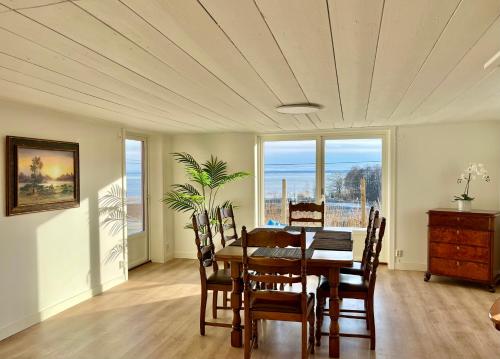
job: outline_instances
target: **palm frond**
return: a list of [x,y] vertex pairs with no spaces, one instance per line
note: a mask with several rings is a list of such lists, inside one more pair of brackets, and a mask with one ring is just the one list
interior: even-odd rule
[[180,193],[197,196],[201,196],[201,195],[197,189],[192,185],[188,183],[184,184],[173,184],[171,187],[176,191]]
[[191,169],[199,172],[202,171],[202,167],[200,165],[193,156],[188,153],[184,152],[175,152],[171,154],[177,162],[183,164],[186,168],[187,169]]
[[189,212],[191,211],[196,212],[198,209],[197,205],[203,203],[204,197],[197,195],[189,195],[173,191],[169,191],[171,192],[166,193],[163,201],[169,208],[181,212]]
[[193,169],[189,169],[186,171],[189,177],[192,181],[197,183],[204,187],[208,187],[211,186],[211,179],[209,174],[203,170],[199,171]]
[[232,204],[234,203],[231,202],[233,201],[228,200],[224,201],[221,205],[218,206],[221,208],[227,208],[232,205],[233,205],[233,209],[234,208],[238,208]]
[[221,181],[219,185],[219,186],[241,179],[245,177],[250,176],[250,174],[251,173],[239,171],[241,172],[236,172],[225,176]]
[[218,159],[218,158],[211,155],[210,159],[203,163],[202,166],[203,170],[208,173],[211,179],[211,184],[208,186],[213,189],[217,187],[223,182],[227,175],[227,163]]

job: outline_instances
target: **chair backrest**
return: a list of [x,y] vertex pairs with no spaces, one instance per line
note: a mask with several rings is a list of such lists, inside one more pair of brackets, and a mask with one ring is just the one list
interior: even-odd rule
[[[325,205],[323,200],[321,204],[311,203],[299,203],[293,204],[290,200],[289,205],[289,225],[291,226],[293,222],[308,223],[320,223],[322,228],[324,226],[325,210]],[[296,212],[309,212],[313,214],[316,213],[320,213],[320,218],[306,217],[295,217],[292,215]]]
[[195,235],[195,241],[200,268],[200,273],[202,280],[206,279],[206,267],[213,267],[214,271],[218,270],[217,262],[214,260],[215,250],[215,246],[214,246],[209,217],[206,209],[203,213],[197,214],[193,214],[192,219],[192,224]]
[[368,220],[366,235],[365,240],[364,248],[362,256],[362,267],[363,269],[367,259],[368,248],[370,241],[370,237],[372,229],[375,212],[374,206],[371,206],[369,213]]
[[219,230],[221,237],[221,243],[224,248],[226,244],[226,241],[238,238],[236,226],[232,204],[227,207],[219,207],[217,210],[217,214],[218,220]]
[[379,257],[382,246],[382,243],[385,232],[386,222],[386,218],[384,217],[380,218],[377,210],[374,217],[372,229],[370,237],[370,243],[368,249],[368,254],[367,259],[364,270],[364,276],[365,280],[368,280],[370,293],[373,293],[375,286],[376,278],[376,274],[379,263]]
[[[278,302],[281,300],[286,300],[287,292],[271,290],[264,290],[252,288],[251,282],[258,282],[266,284],[264,287],[272,287],[277,284],[294,283],[301,283],[303,289],[297,295],[301,294],[301,304],[305,314],[307,299],[306,291],[307,289],[307,283],[306,236],[305,230],[303,227],[300,234],[294,234],[284,231],[261,231],[254,233],[247,233],[246,227],[242,227],[242,237],[243,256],[243,273],[245,300],[252,298],[263,297],[267,299],[274,299]],[[257,257],[248,255],[248,247],[257,247],[280,248],[291,247],[300,248],[300,258]]]

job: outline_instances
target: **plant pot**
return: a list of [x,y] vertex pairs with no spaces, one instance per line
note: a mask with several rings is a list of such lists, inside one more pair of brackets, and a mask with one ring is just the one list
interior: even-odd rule
[[457,200],[458,208],[459,211],[471,211],[471,207],[472,201],[470,200]]

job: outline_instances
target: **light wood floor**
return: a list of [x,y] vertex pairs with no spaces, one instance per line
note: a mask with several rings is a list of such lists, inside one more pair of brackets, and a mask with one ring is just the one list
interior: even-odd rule
[[[199,279],[196,261],[176,260],[164,265],[149,264],[132,271],[128,282],[7,339],[0,343],[0,359],[69,358],[85,359],[144,358],[158,359],[167,358],[242,358],[243,350],[230,347],[230,329],[207,327],[207,336],[201,337],[198,330],[199,296]],[[402,359],[425,358],[452,359],[500,358],[500,332],[495,331],[487,316],[489,308],[498,295],[489,293],[484,287],[433,277],[429,283],[424,283],[422,272],[390,271],[382,266],[378,279],[376,295],[377,350],[369,351],[367,339],[341,338],[341,358],[395,358]],[[260,347],[253,353],[252,358],[299,358],[299,327],[295,324],[267,322],[260,329]],[[341,331],[363,330],[363,321],[341,320]],[[323,343],[313,358],[328,358],[327,338],[323,337]],[[221,315],[222,319],[230,322],[230,312]],[[343,306],[356,304],[345,299]],[[329,323],[325,320],[325,331]]]

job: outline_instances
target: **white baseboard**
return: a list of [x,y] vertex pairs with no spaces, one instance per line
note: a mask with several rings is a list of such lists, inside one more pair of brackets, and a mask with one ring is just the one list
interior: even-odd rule
[[196,259],[197,258],[196,253],[194,253],[190,251],[175,251],[174,256],[174,258],[194,259]]
[[419,271],[426,271],[427,269],[427,264],[425,263],[416,263],[396,262],[394,268],[394,269],[399,270]]
[[125,277],[121,276],[114,279],[110,280],[95,287],[84,291],[74,296],[55,304],[42,309],[38,312],[27,316],[21,319],[0,328],[0,340],[4,339],[53,316],[90,298],[126,281]]

